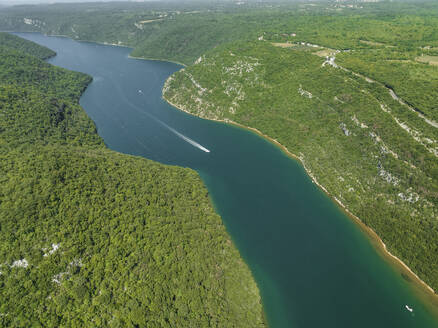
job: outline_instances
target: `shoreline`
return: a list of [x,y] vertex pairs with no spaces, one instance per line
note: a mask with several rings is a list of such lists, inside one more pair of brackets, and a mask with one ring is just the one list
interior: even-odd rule
[[217,119],[201,117],[190,112],[171,102],[162,95],[162,98],[168,103],[174,107],[190,115],[200,118],[232,125],[252,132],[265,139],[281,149],[284,154],[300,163],[311,180],[317,186],[354,222],[358,225],[361,230],[367,235],[373,245],[384,258],[384,260],[389,260],[394,268],[405,272],[400,272],[401,274],[405,273],[415,282],[416,286],[410,286],[417,293],[422,293],[422,298],[427,297],[431,300],[431,304],[427,307],[435,307],[434,312],[438,313],[438,295],[433,288],[426,283],[399,258],[393,254],[388,250],[386,245],[377,233],[370,227],[365,224],[359,217],[355,215],[338,199],[330,194],[325,187],[319,183],[311,171],[311,170],[306,167],[304,160],[295,154],[289,151],[287,147],[283,145],[277,140],[272,138],[258,130],[258,129],[241,124],[228,119]]
[[129,54],[128,53],[128,58],[140,60],[147,60],[154,61],[169,62],[177,64],[185,67],[188,66],[184,64],[176,61],[159,59],[158,58],[146,57],[139,57],[133,56],[130,54],[136,49],[132,47],[127,45],[121,44],[112,43],[96,41],[84,40],[80,39],[76,39],[70,36],[66,35],[47,34],[39,32],[22,32],[25,33],[40,33],[46,36],[53,37],[59,37],[68,38],[74,41],[80,42],[93,43],[101,45],[108,46],[121,47],[131,49],[131,53]]
[[[32,33],[41,34],[45,36],[52,37],[59,37],[71,39],[71,40],[79,42],[93,43],[106,46],[111,46],[127,48],[131,49],[131,52],[136,49],[128,45],[112,43],[96,41],[85,40],[81,39],[77,39],[67,35],[57,34],[49,34],[38,31],[19,32],[11,31],[0,31],[0,32],[11,33]],[[173,60],[163,59],[148,57],[139,57],[133,56],[129,53],[128,58],[140,60],[147,60],[154,61],[169,62],[180,65],[184,67],[187,67],[187,65]]]
[[[158,58],[146,57],[139,57],[133,56],[130,54],[136,49],[132,47],[127,45],[112,43],[95,41],[76,39],[67,35],[60,35],[44,34],[40,32],[33,32],[36,33],[40,33],[46,36],[53,37],[61,37],[68,38],[75,41],[80,42],[94,43],[97,44],[107,46],[121,47],[131,49],[131,53],[129,54],[128,53],[128,58],[140,60],[147,60],[154,61],[169,62],[180,65],[184,67],[188,66],[184,64],[176,61],[159,59]],[[32,32],[23,32],[26,33],[34,33]]]
[[140,60],[155,61],[168,62],[180,65],[184,67],[187,67],[187,65],[176,61],[171,60],[167,60],[155,58],[141,57],[132,56],[130,53],[128,56],[128,58]]

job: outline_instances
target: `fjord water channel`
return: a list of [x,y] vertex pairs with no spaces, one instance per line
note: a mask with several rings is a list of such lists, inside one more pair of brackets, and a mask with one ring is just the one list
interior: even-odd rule
[[35,33],[18,33],[18,35],[54,50],[58,54],[48,61],[52,64],[91,75],[94,79],[81,98],[81,105],[95,123],[99,134],[110,149],[123,153],[140,156],[167,164],[192,168],[198,172],[206,185],[217,210],[245,261],[249,266],[259,287],[267,320],[271,328],[429,328],[438,327],[438,321],[412,287],[410,282],[378,252],[364,232],[326,195],[313,183],[299,163],[287,156],[276,146],[252,132],[227,124],[205,120],[189,115],[171,106],[162,99],[162,87],[167,78],[182,67],[174,63],[128,58],[132,49],[76,41],[62,37],[50,37]]

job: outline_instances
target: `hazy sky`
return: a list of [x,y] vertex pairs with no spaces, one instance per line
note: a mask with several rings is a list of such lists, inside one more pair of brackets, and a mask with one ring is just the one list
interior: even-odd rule
[[[85,2],[99,2],[120,1],[131,1],[129,0],[0,0],[0,4],[5,5],[27,4],[50,3],[60,3]],[[136,1],[139,2],[141,1]]]

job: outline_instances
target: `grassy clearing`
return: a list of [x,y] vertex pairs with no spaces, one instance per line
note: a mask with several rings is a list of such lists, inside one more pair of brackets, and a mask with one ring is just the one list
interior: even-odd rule
[[291,48],[296,47],[299,45],[297,44],[288,42],[282,43],[275,43],[275,42],[271,44],[274,46],[284,48]]
[[438,66],[438,56],[420,56],[415,58],[416,61],[422,63],[426,63],[430,65],[437,66]]
[[320,57],[324,57],[331,56],[335,55],[336,51],[336,50],[328,48],[325,48],[325,49],[312,53]]
[[139,24],[145,24],[149,23],[156,22],[164,20],[165,19],[160,18],[162,19],[158,19],[144,20],[139,22]]
[[372,46],[382,46],[390,48],[392,48],[395,46],[385,44],[385,43],[378,42],[372,41],[363,40],[359,40],[360,43],[366,44]]

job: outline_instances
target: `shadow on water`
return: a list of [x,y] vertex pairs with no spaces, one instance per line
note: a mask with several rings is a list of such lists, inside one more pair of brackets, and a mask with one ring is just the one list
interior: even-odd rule
[[[106,46],[56,37],[49,37],[38,34],[18,34],[54,50],[59,54],[49,61],[53,64],[92,75],[95,79],[81,98],[81,104],[96,124],[100,134],[109,148],[125,153],[141,156],[164,163],[192,168],[198,171],[208,188],[216,207],[241,253],[253,272],[260,288],[266,313],[271,327],[338,328],[438,327],[437,321],[431,316],[409,287],[409,283],[380,257],[360,229],[337,208],[332,201],[313,184],[299,164],[285,155],[270,143],[254,134],[239,128],[190,116],[168,105],[161,97],[161,89],[166,78],[181,67],[172,63],[131,59],[127,57],[131,49]],[[415,309],[411,314],[405,307],[406,303]]]

